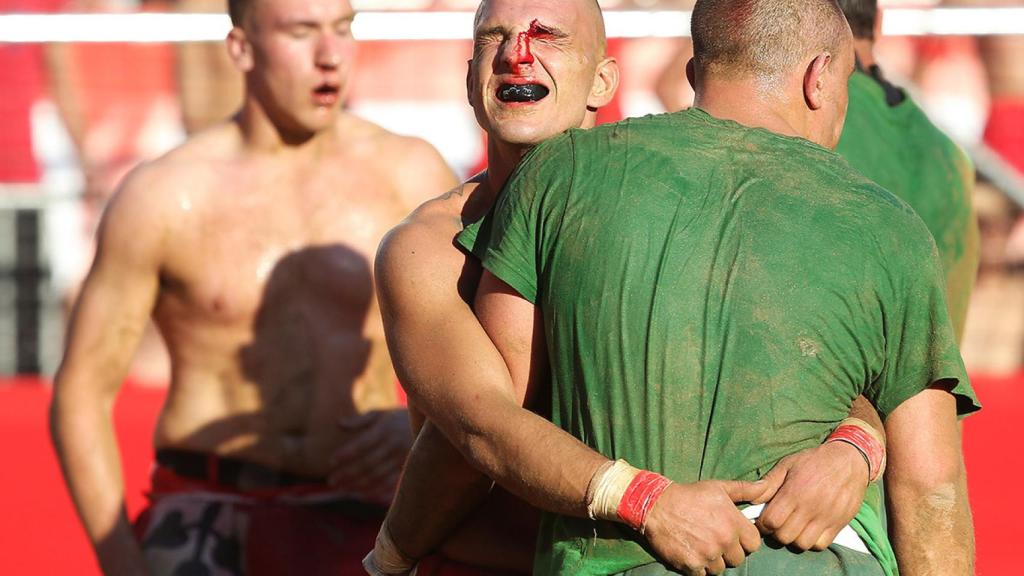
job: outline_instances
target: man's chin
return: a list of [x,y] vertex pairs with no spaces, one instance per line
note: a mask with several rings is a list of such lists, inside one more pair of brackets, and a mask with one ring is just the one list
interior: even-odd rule
[[521,146],[533,146],[541,143],[560,134],[565,130],[552,129],[551,124],[531,123],[527,124],[508,122],[492,124],[491,136],[502,142],[512,145]]

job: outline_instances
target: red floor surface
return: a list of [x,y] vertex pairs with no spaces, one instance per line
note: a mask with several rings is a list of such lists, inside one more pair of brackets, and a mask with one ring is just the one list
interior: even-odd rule
[[[99,571],[64,488],[47,431],[48,389],[34,381],[7,381],[0,381],[0,509],[0,575],[96,575]],[[977,537],[978,574],[984,576],[1006,573],[1006,567],[1016,565],[1013,510],[997,487],[1004,485],[999,478],[1016,480],[1024,474],[1024,452],[1019,445],[1022,434],[1014,429],[1016,420],[1024,415],[1024,374],[1012,379],[976,378],[974,382],[986,410],[969,419],[965,425],[965,451]],[[152,456],[151,439],[153,424],[164,396],[163,391],[125,386],[115,409],[115,424],[125,464],[129,511],[136,514],[144,502],[142,494]]]

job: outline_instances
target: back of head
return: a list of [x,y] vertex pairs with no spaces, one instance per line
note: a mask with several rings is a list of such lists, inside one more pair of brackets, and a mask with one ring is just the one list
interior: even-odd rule
[[839,4],[849,23],[855,38],[861,39],[874,40],[875,24],[878,13],[878,0],[838,0]]
[[809,59],[822,52],[838,53],[847,37],[847,23],[836,0],[697,0],[691,22],[694,51],[694,66],[698,75],[711,75],[721,78],[754,78],[767,80],[787,75],[798,67],[805,67]]

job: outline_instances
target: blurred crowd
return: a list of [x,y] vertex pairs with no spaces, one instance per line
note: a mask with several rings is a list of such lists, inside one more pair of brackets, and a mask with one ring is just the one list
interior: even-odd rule
[[[64,316],[91,261],[93,233],[102,208],[127,170],[177,145],[186,136],[232,114],[241,99],[241,77],[231,66],[220,42],[167,44],[0,44],[0,85],[5,86],[0,110],[0,234],[26,242],[24,229],[35,231],[41,269],[40,296],[35,302],[0,290],[0,323],[13,324],[19,306],[52,305],[57,324]],[[877,47],[885,71],[897,84],[908,87],[932,117],[979,161],[980,177],[974,196],[983,234],[982,264],[962,351],[971,371],[1006,374],[1020,369],[1024,345],[1024,239],[1019,194],[1024,155],[1021,146],[1024,76],[1018,56],[1024,52],[1024,36],[983,38],[963,37],[885,37]],[[425,137],[463,177],[486,164],[483,140],[464,97],[465,63],[472,49],[469,41],[363,42],[347,107],[393,131]],[[686,107],[692,97],[682,75],[689,48],[686,39],[612,39],[609,49],[627,71],[617,101],[605,111],[604,121]],[[0,0],[0,12],[224,12],[223,0]],[[151,329],[132,372],[138,381],[164,383],[169,365],[158,336]],[[474,10],[477,0],[366,0],[354,3],[360,9],[431,10]],[[693,4],[685,0],[601,0],[605,9],[687,9]],[[44,326],[33,336],[44,341],[38,371],[53,370],[60,346]],[[0,264],[5,271],[25,269],[14,250]],[[24,371],[24,365],[0,359],[0,374]],[[0,327],[1,338],[25,339],[25,331]],[[886,5],[935,6],[938,2],[882,2]],[[959,0],[946,5],[995,5],[1000,3]],[[13,354],[13,347],[2,346],[0,358]],[[0,275],[5,282],[18,273]]]

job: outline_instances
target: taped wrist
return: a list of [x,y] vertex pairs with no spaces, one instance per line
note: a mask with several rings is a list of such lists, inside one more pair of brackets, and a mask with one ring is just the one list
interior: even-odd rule
[[385,521],[377,536],[374,549],[363,559],[363,568],[372,576],[415,576],[417,561],[408,557],[398,549],[392,538]]
[[855,418],[846,418],[829,436],[825,442],[844,442],[853,446],[860,452],[867,462],[869,473],[869,483],[877,481],[884,473],[886,462],[886,453],[884,437],[865,421]]
[[590,518],[622,522],[643,534],[645,530],[648,516],[658,499],[672,482],[668,479],[655,473],[634,468],[622,459],[612,462],[606,462],[594,475],[587,490],[587,510]]

